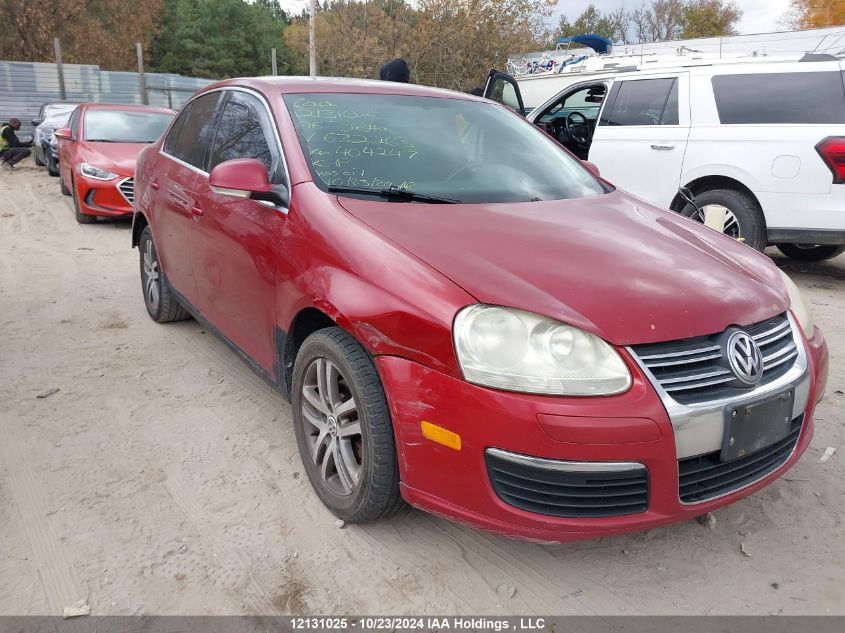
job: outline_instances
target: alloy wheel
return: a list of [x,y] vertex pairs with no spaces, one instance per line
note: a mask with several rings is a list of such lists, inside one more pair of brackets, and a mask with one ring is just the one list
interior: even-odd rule
[[[732,211],[722,205],[717,205],[713,204],[708,206],[718,207],[725,212],[725,218],[723,230],[723,233],[735,239],[738,239],[743,237],[739,223],[736,217]],[[693,216],[694,219],[702,223],[705,223],[704,209],[700,208]]]
[[153,248],[153,244],[151,240],[147,240],[145,246],[143,257],[144,284],[145,294],[148,302],[153,312],[157,311],[160,301],[160,284],[159,265],[156,254]]
[[327,358],[319,357],[313,360],[306,369],[301,389],[301,409],[305,435],[312,463],[325,486],[337,495],[346,496],[353,494],[357,488],[360,480],[363,457],[363,441],[361,433],[361,424],[357,404],[345,379],[337,365]]

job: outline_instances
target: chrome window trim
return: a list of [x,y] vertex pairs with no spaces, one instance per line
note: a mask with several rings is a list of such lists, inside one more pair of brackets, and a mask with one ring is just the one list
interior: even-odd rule
[[791,311],[786,311],[797,352],[793,366],[782,376],[769,383],[759,385],[753,389],[738,396],[727,397],[700,403],[682,404],[674,399],[659,383],[633,349],[629,346],[625,348],[656,391],[666,410],[673,428],[677,458],[682,459],[721,450],[724,433],[724,407],[776,393],[791,387],[797,390],[793,408],[793,419],[806,410],[809,397],[809,366],[806,350]]
[[594,473],[599,472],[638,472],[646,470],[646,466],[637,462],[614,462],[562,461],[519,454],[495,448],[487,448],[485,452],[495,457],[521,465],[553,471]]
[[[195,100],[205,95],[217,92],[233,91],[245,93],[256,97],[263,105],[267,114],[279,152],[287,186],[290,190],[291,180],[288,164],[275,117],[268,101],[261,93],[253,89],[240,86],[222,86],[214,89],[204,91],[193,96],[183,104],[182,109]],[[164,142],[159,146],[159,154],[168,158],[208,179],[209,173],[186,162],[164,151]],[[287,213],[287,209],[277,208],[280,212]],[[170,127],[167,132],[169,135]]]

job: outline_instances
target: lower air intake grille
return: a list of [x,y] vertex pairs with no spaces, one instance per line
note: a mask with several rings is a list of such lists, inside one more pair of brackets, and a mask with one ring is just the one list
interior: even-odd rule
[[682,502],[689,503],[700,502],[733,492],[751,484],[772,472],[785,463],[794,450],[801,430],[803,419],[803,414],[793,420],[789,434],[784,438],[773,445],[736,459],[726,462],[719,462],[720,451],[685,459],[679,461],[679,495]]
[[[587,518],[625,515],[645,512],[648,507],[649,491],[648,470],[643,466],[635,470],[590,472],[561,470],[520,463],[500,456],[488,449],[486,456],[487,467],[492,486],[501,500],[510,505],[527,511],[550,516]],[[565,463],[548,460],[536,460],[551,465]]]
[[134,206],[134,179],[128,178],[120,183],[118,187],[121,193],[126,199],[130,204]]

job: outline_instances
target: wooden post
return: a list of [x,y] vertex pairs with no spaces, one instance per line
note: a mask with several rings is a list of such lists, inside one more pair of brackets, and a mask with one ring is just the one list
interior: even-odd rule
[[136,43],[136,50],[138,65],[139,84],[141,95],[143,105],[149,105],[149,100],[146,83],[144,70],[142,44],[139,42]]
[[61,47],[59,38],[54,38],[54,49],[57,68],[60,96],[61,100],[66,100],[66,89],[63,68],[61,53]]
[[309,64],[310,76],[313,77],[317,75],[316,60],[315,37],[315,0],[310,0],[309,38]]
[[273,76],[277,76],[277,50],[275,47],[271,49],[271,71]]

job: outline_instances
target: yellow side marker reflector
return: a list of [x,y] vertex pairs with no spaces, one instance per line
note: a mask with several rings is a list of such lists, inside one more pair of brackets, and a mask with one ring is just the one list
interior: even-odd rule
[[461,451],[461,439],[459,435],[439,426],[426,421],[421,421],[420,425],[423,436],[428,439],[458,451]]

